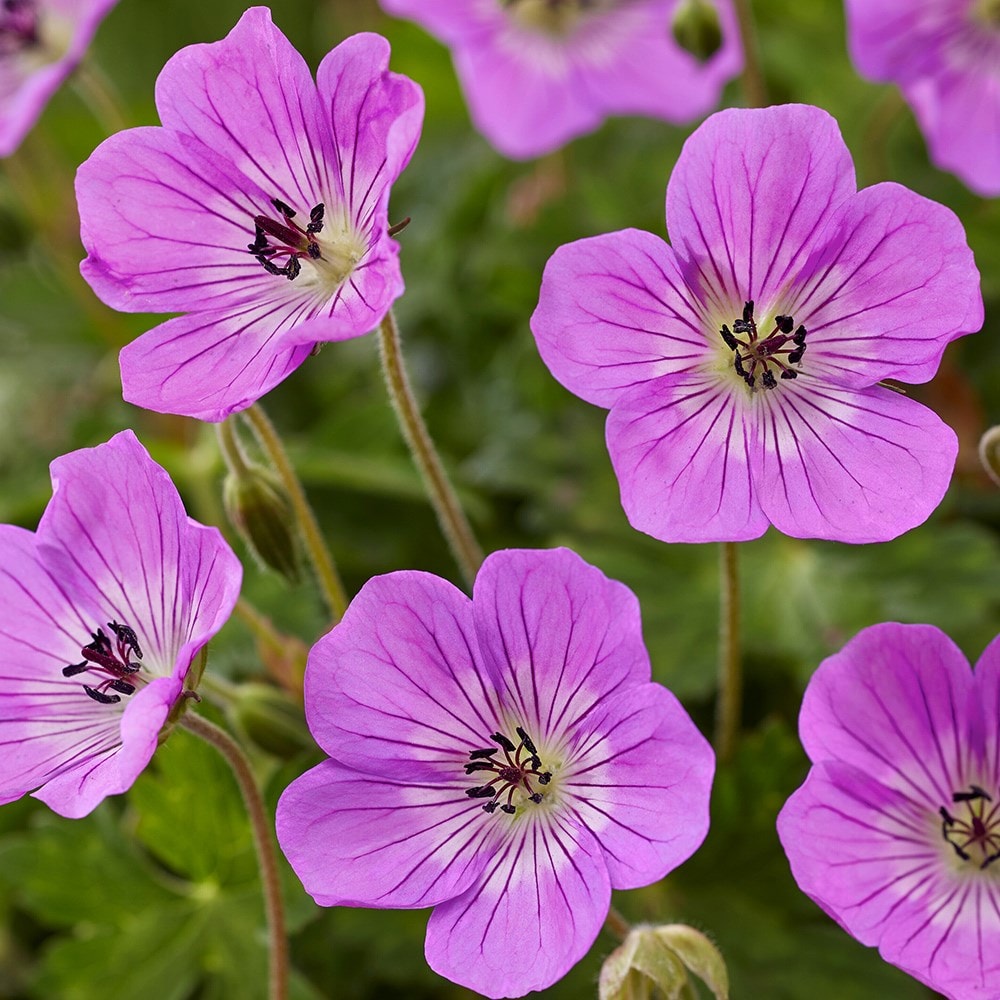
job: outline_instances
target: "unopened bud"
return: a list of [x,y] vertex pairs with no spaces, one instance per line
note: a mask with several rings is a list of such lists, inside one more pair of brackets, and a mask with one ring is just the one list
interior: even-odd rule
[[278,478],[262,466],[251,464],[239,470],[231,470],[226,477],[223,488],[223,502],[229,520],[262,565],[276,571],[294,584],[299,578],[299,560],[295,521],[289,500]]
[[266,684],[249,683],[238,686],[233,709],[233,718],[235,723],[252,742],[265,751],[277,757],[290,758],[305,750],[315,748],[315,744],[306,725],[302,708],[280,689]]
[[711,0],[683,0],[676,10],[672,23],[673,36],[678,45],[701,62],[707,62],[721,47],[723,39],[718,11]]
[[718,949],[707,936],[691,927],[683,924],[673,924],[656,927],[654,932],[658,939],[673,951],[687,969],[701,979],[718,1000],[729,1000],[729,981],[728,972],[721,954]]

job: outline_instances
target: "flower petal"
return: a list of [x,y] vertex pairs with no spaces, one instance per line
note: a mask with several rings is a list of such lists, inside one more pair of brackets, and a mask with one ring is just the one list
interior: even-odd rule
[[769,525],[751,488],[750,460],[755,451],[755,433],[749,420],[744,385],[728,372],[722,378],[718,372],[693,372],[664,376],[631,389],[613,406],[607,421],[607,445],[621,489],[622,504],[632,527],[668,542],[738,541],[759,537]]
[[306,62],[272,21],[269,8],[256,6],[247,10],[229,34],[218,42],[184,47],[167,62],[156,81],[156,104],[164,127],[199,138],[271,197],[279,198],[298,212],[309,212],[323,191],[335,191],[328,165],[334,162],[333,142],[327,124],[323,122],[315,85]]
[[622,584],[612,580],[568,549],[542,550],[505,550],[489,555],[475,580],[473,607],[475,629],[485,665],[509,713],[520,713],[511,723],[525,728],[535,742],[557,737],[617,689],[650,680],[650,664],[642,639],[639,605],[633,593]]
[[843,204],[827,223],[821,235],[822,250],[815,254],[805,270],[810,279],[795,293],[788,309],[808,331],[808,365],[811,372],[818,366],[838,384],[862,387],[891,376],[913,384],[928,381],[935,374],[946,344],[960,336],[980,329],[984,317],[979,275],[961,223],[950,209],[924,198],[899,185],[886,183],[867,188]]
[[285,347],[283,333],[313,319],[317,306],[305,295],[298,300],[270,301],[248,305],[238,310],[194,313],[162,323],[123,348],[120,357],[124,399],[157,412],[180,414],[217,422],[255,402],[306,360],[312,346]]
[[345,765],[373,774],[391,773],[395,778],[450,783],[456,776],[471,788],[476,782],[463,773],[471,751],[487,747],[500,717],[493,690],[480,664],[469,599],[446,581],[426,573],[402,571],[370,579],[351,603],[341,623],[316,643],[310,654],[305,681],[306,715],[314,737],[325,751]]
[[779,530],[793,537],[812,537],[859,543],[887,541],[924,522],[939,504],[949,486],[958,448],[956,435],[932,410],[879,385],[856,391],[800,378],[791,387],[783,383],[767,396],[758,395],[761,458],[754,471],[754,491],[766,515]]
[[983,723],[983,757],[985,773],[982,777],[1000,791],[1000,727],[997,723],[1000,718],[1000,635],[984,651],[975,668],[976,684],[979,692],[977,698],[983,706],[982,719]]
[[835,120],[826,112],[812,106],[790,105],[757,110],[731,109],[715,114],[687,139],[667,187],[667,222],[670,240],[689,282],[700,281],[703,300],[713,302],[721,315],[728,316],[736,304],[755,299],[760,315],[771,311],[782,292],[799,271],[816,244],[816,233],[834,210],[856,191],[853,163]]
[[487,866],[481,882],[456,899],[436,906],[428,924],[425,951],[428,964],[438,973],[489,998],[519,997],[533,990],[541,990],[558,980],[587,953],[597,936],[610,906],[610,885],[601,850],[589,831],[555,817],[514,825],[510,839],[499,848]]
[[424,0],[379,0],[381,8],[393,15],[412,19],[447,43],[451,43],[472,33],[481,31],[486,26],[501,23],[504,15],[501,9],[491,0],[436,0],[431,5]]
[[864,629],[837,654],[824,660],[812,678],[805,694],[799,722],[801,740],[812,761],[836,760],[853,766],[879,783],[925,805],[933,814],[951,802],[952,794],[978,778],[981,750],[970,738],[970,718],[977,703],[976,688],[968,661],[950,638],[933,626],[886,623]]
[[[281,796],[277,812],[277,833],[281,847],[303,884],[320,906],[345,905],[387,908],[431,906],[461,894],[478,880],[504,828],[465,795],[460,768],[453,783],[424,785],[393,780],[348,769],[334,761],[326,761],[294,781]],[[395,770],[387,766],[385,774],[395,776]]]
[[255,234],[254,215],[272,213],[267,193],[234,171],[230,163],[195,137],[159,128],[138,128],[120,132],[102,143],[77,172],[76,189],[81,219],[81,237],[89,255],[80,267],[85,278],[104,303],[123,311],[183,311],[235,307],[285,291],[289,283],[266,272],[247,250]]
[[579,818],[601,844],[613,888],[626,889],[652,884],[686,860],[703,842],[709,827],[709,801],[715,763],[714,752],[673,694],[658,684],[641,684],[607,697],[571,734],[573,764],[558,784]]
[[539,302],[530,322],[541,356],[553,374],[567,389],[596,405],[611,407],[630,387],[666,373],[684,370],[702,361],[707,354],[706,321],[698,311],[676,263],[672,249],[659,238],[638,230],[626,230],[571,243],[559,248],[545,266]]

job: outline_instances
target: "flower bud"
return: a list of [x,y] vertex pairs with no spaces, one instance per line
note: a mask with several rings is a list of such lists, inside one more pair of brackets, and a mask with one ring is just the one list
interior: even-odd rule
[[720,48],[723,40],[718,12],[712,0],[683,0],[676,10],[672,23],[672,32],[675,40],[680,47],[691,54],[700,62],[707,62]]
[[720,953],[704,934],[684,925],[668,925],[662,926],[638,925],[631,931],[623,944],[608,956],[602,968],[599,981],[599,1000],[653,1000],[653,996],[674,1000],[692,993],[689,970],[700,978],[718,1000],[728,1000],[728,975]]
[[233,720],[246,737],[264,751],[281,758],[290,758],[307,749],[315,749],[315,744],[306,725],[302,708],[280,689],[267,684],[249,683],[238,686],[233,707]]
[[299,580],[299,559],[295,520],[290,502],[279,480],[270,471],[256,464],[249,464],[238,470],[232,469],[226,477],[223,488],[223,502],[229,520],[262,565],[276,571],[293,584]]
[[996,485],[1000,486],[1000,426],[995,426],[986,431],[979,442],[979,456],[985,470]]

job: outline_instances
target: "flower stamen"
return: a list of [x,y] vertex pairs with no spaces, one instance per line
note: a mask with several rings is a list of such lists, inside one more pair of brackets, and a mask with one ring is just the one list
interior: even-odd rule
[[[322,251],[314,236],[323,230],[325,209],[324,203],[319,203],[310,210],[310,220],[304,231],[294,220],[297,213],[278,198],[272,198],[271,203],[282,216],[283,221],[279,222],[263,215],[254,216],[255,241],[247,245],[248,250],[269,274],[286,276],[291,282],[302,272],[299,258],[306,257],[312,260],[322,259]],[[287,262],[280,266],[273,261],[280,258],[287,258]]]
[[771,366],[778,370],[780,379],[790,380],[798,377],[798,372],[790,366],[800,364],[806,349],[806,328],[800,324],[796,330],[793,317],[789,315],[776,315],[774,329],[766,338],[760,338],[754,315],[754,301],[745,302],[742,318],[734,321],[732,330],[724,323],[719,333],[727,347],[734,352],[734,367],[736,372],[746,383],[752,392],[756,389],[758,367],[761,369],[760,381],[765,389],[774,389],[778,384]]
[[1000,860],[1000,803],[994,803],[993,798],[979,786],[970,783],[969,790],[952,793],[952,805],[962,807],[955,810],[961,814],[957,818],[943,806],[939,811],[942,821],[942,835],[961,860],[976,863],[980,869],[985,869],[995,861]]
[[[492,747],[469,752],[470,762],[464,765],[466,774],[488,771],[496,775],[486,784],[467,789],[466,794],[471,798],[489,798],[482,808],[491,815],[498,808],[504,813],[513,815],[517,808],[513,802],[514,792],[523,789],[528,800],[536,804],[542,802],[543,794],[532,786],[532,777],[536,779],[538,785],[546,785],[551,781],[552,772],[544,770],[536,746],[522,727],[518,726],[514,729],[520,742],[516,746],[511,739],[499,732],[491,734],[490,738],[503,752],[504,756],[502,760],[494,758],[500,751]],[[500,799],[506,793],[506,800],[501,804]]]
[[[136,685],[126,678],[132,677],[141,669],[137,661],[142,659],[143,655],[136,633],[131,627],[113,621],[106,624],[116,639],[114,643],[100,626],[91,636],[91,642],[81,648],[83,659],[80,663],[67,665],[62,671],[64,677],[72,677],[88,671],[103,677],[96,686],[83,685],[84,692],[93,700],[103,704],[119,703],[122,695],[131,695],[136,689]],[[109,690],[119,693],[109,694]]]

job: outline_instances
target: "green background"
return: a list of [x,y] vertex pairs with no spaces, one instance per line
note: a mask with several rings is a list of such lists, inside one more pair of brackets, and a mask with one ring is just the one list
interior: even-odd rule
[[[634,532],[625,521],[603,439],[604,413],[565,392],[544,369],[528,327],[545,261],[564,242],[628,226],[664,234],[664,187],[688,130],[640,119],[616,120],[538,164],[508,164],[471,130],[447,51],[412,24],[390,20],[371,1],[300,2],[275,5],[274,19],[313,65],[340,39],[358,30],[379,30],[393,42],[393,68],[421,82],[428,100],[424,136],[411,164],[393,190],[391,218],[413,217],[400,242],[408,291],[397,307],[408,360],[427,419],[485,548],[569,546],[638,593],[656,678],[674,689],[706,733],[713,715],[718,590],[716,546],[663,545]],[[930,993],[845,935],[794,887],[774,831],[775,815],[807,770],[794,730],[803,687],[818,663],[862,627],[885,620],[930,622],[948,631],[974,660],[996,633],[1000,600],[1000,494],[980,471],[974,448],[983,428],[1000,420],[1000,202],[980,199],[928,163],[923,139],[894,89],[861,81],[849,62],[839,0],[755,0],[760,46],[772,100],[817,103],[838,117],[864,185],[891,178],[952,207],[962,217],[982,275],[988,315],[984,331],[950,346],[936,381],[912,391],[958,431],[962,448],[952,489],[931,521],[890,544],[857,547],[768,536],[741,547],[747,689],[743,748],[715,782],[712,831],[697,855],[662,884],[616,898],[629,918],[693,924],[714,938],[728,961],[736,998],[926,998]],[[63,821],[30,799],[0,809],[0,997],[123,1000],[264,997],[266,963],[262,908],[242,805],[223,763],[184,733],[170,738],[128,797],[106,802],[86,821]],[[112,312],[98,301],[76,272],[81,253],[72,184],[75,167],[109,131],[69,85],[58,93],[18,153],[0,165],[0,521],[34,527],[50,493],[46,464],[54,457],[130,426],[175,479],[193,516],[221,526],[221,462],[211,426],[141,411],[121,401],[116,351],[160,319]],[[373,336],[326,347],[268,396],[266,407],[284,435],[351,592],[372,575],[402,568],[422,568],[460,582],[387,404]],[[426,913],[314,908],[288,871],[296,998],[469,997],[428,970],[421,954]],[[230,0],[122,0],[100,29],[90,60],[118,94],[129,125],[154,124],[153,84],[160,66],[179,46],[223,37],[244,9]],[[328,625],[309,580],[293,588],[257,568],[236,540],[247,567],[244,595],[272,621],[279,642],[262,645],[245,618],[234,617],[213,644],[209,673],[234,680],[296,678],[308,646]],[[273,804],[284,785],[319,758],[294,738],[276,755],[259,748],[254,760]],[[543,996],[564,999],[592,995],[601,960],[615,944],[602,934],[588,958]],[[734,83],[722,103],[741,103]]]

